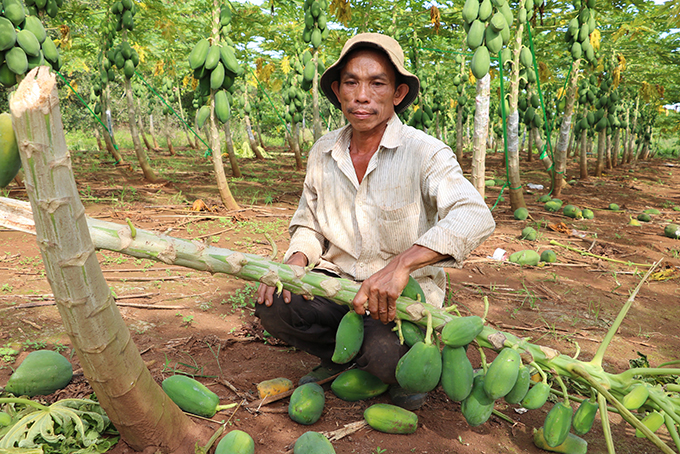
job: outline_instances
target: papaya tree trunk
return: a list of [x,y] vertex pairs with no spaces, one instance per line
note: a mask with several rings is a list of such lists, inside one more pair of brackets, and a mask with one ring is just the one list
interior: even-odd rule
[[566,186],[565,175],[567,164],[567,150],[569,143],[569,138],[574,107],[577,95],[579,66],[580,60],[577,60],[572,63],[571,74],[568,90],[566,96],[566,105],[559,131],[559,136],[556,145],[555,153],[554,157],[555,161],[554,177],[552,178],[553,184],[553,196],[559,198],[564,187]]
[[636,97],[635,106],[633,113],[633,123],[630,129],[629,144],[629,150],[630,154],[627,162],[630,163],[636,159],[637,153],[633,153],[634,147],[637,128],[637,124],[639,113],[639,97],[640,96]]
[[141,103],[139,99],[137,99],[136,108],[136,114],[138,125],[139,131],[144,143],[147,150],[153,150],[147,138],[145,133],[144,126],[141,113]]
[[524,131],[525,140],[522,142],[526,141],[527,150],[527,162],[531,163],[532,161],[533,163],[533,145],[534,147],[533,140],[533,131],[527,126],[525,126]]
[[[121,166],[126,165],[123,157],[117,149],[116,149],[112,130],[109,130],[108,126],[103,126],[103,136],[107,151],[110,153],[116,165]],[[102,106],[102,113],[103,113],[109,110],[110,99],[108,86],[102,90],[101,102]],[[100,117],[102,124],[106,125],[107,124],[105,116],[102,114]]]
[[159,147],[156,137],[156,134],[154,124],[153,114],[150,114],[149,117],[150,133],[153,144],[154,149],[158,149]]
[[259,149],[257,141],[254,136],[249,115],[245,113],[244,118],[246,129],[246,131],[249,143],[251,149],[255,155],[256,159],[261,160],[265,159]]
[[172,132],[170,124],[170,115],[165,113],[164,117],[164,121],[165,123],[164,128],[165,132],[166,142],[170,155],[175,155],[175,153],[172,141]]
[[94,133],[99,151],[101,152],[105,151],[105,147],[101,139],[101,134],[98,127],[95,125],[94,129]]
[[24,168],[33,169],[27,176],[27,190],[32,208],[38,242],[48,279],[66,331],[83,368],[83,373],[94,390],[101,405],[125,441],[136,451],[193,453],[197,441],[204,442],[209,436],[201,426],[196,425],[174,404],[153,379],[142,359],[119,312],[99,265],[73,175],[59,108],[55,77],[44,67],[37,67],[25,78],[13,96],[10,104]]
[[611,152],[611,134],[607,134],[606,137],[606,168],[608,169],[612,169],[613,167]]
[[238,159],[234,151],[233,141],[230,129],[230,122],[228,121],[223,124],[223,130],[225,137],[226,147],[232,171],[232,177],[237,178],[241,178],[242,174],[239,166]]
[[315,48],[313,58],[314,74],[312,84],[312,95],[313,117],[313,138],[315,143],[322,135],[322,128],[319,105],[319,79],[320,75],[318,69],[318,59],[319,53],[318,48]]
[[603,171],[605,154],[606,142],[606,128],[598,132],[598,149],[596,167],[595,172],[595,176],[599,178],[602,176]]
[[476,105],[474,125],[472,161],[472,184],[478,191],[483,198],[485,194],[485,163],[487,139],[489,131],[489,115],[490,93],[490,75],[486,74],[483,78],[477,80],[477,94],[475,100]]
[[[198,144],[193,142],[188,128],[185,121],[181,121],[181,126],[185,134],[186,139],[189,147],[193,149],[198,149]],[[178,84],[178,86],[174,88],[176,90],[177,94],[178,103],[177,103],[181,119],[186,119],[184,112],[182,104],[182,95],[181,88]]]
[[462,106],[458,105],[457,107],[456,126],[456,155],[458,162],[462,164],[463,152],[464,131],[463,130],[463,110]]
[[[514,211],[521,207],[526,207],[526,203],[524,199],[520,174],[519,143],[519,113],[518,109],[519,91],[519,84],[520,52],[522,48],[522,40],[524,25],[518,22],[515,37],[514,48],[511,49],[513,63],[510,75],[509,106],[509,112],[506,119],[507,123],[506,127],[507,131],[507,149],[509,194],[511,206],[511,210]],[[523,7],[524,1],[520,0],[520,8]]]
[[300,132],[299,134],[300,127],[299,123],[295,122],[291,122],[291,138],[292,144],[295,160],[296,166],[296,170],[300,171],[304,170],[304,167],[302,159],[300,143],[299,136],[300,138]]
[[588,180],[588,166],[587,161],[588,147],[588,143],[587,130],[583,130],[581,133],[580,142],[580,154],[579,158],[580,176],[580,180]]
[[620,140],[621,128],[616,128],[614,135],[613,141],[612,152],[612,156],[613,166],[616,167],[619,165]]
[[135,151],[139,164],[144,176],[144,179],[152,183],[158,182],[159,180],[155,174],[148,161],[145,151],[142,147],[137,129],[136,123],[133,93],[130,79],[125,78],[125,88],[128,107],[129,123],[130,130]]

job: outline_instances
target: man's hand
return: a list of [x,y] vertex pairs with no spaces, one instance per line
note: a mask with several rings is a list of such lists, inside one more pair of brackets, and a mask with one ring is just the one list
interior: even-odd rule
[[[270,307],[273,303],[273,296],[276,288],[261,283],[258,288],[257,293],[257,304],[264,304]],[[302,252],[295,252],[285,263],[289,265],[296,265],[302,267],[307,267],[307,258]],[[289,303],[291,300],[291,294],[289,290],[284,289],[282,292],[282,296],[285,303]]]
[[410,273],[425,266],[439,262],[447,257],[426,247],[415,245],[393,258],[388,265],[364,281],[352,302],[355,312],[361,315],[365,314],[367,308],[370,312],[371,317],[385,323],[392,321],[396,316],[396,301],[408,283]]
[[368,309],[372,318],[379,320],[385,324],[393,320],[396,315],[396,300],[408,283],[409,277],[409,269],[399,265],[397,260],[393,260],[384,268],[371,276],[363,282],[355,297],[352,302],[355,312],[361,315],[365,314],[365,310]]

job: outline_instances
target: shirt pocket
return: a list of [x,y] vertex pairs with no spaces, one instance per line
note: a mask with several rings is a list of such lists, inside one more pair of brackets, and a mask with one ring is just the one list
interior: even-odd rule
[[381,254],[383,259],[387,259],[404,251],[413,245],[418,238],[420,215],[420,206],[417,201],[398,208],[380,208],[378,229]]

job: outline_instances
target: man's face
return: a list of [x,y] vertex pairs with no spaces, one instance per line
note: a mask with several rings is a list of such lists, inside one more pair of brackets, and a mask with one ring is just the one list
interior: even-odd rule
[[345,66],[341,71],[339,81],[334,81],[331,86],[341,105],[342,112],[350,123],[355,131],[368,132],[385,125],[393,115],[395,108],[404,98],[408,92],[408,87],[405,83],[396,88],[396,77],[394,69],[387,56],[378,50],[362,49],[351,54]]

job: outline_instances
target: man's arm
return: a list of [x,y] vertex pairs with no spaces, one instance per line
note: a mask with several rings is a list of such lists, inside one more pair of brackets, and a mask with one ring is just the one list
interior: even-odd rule
[[409,276],[413,271],[443,260],[448,257],[421,245],[414,245],[392,259],[388,265],[364,281],[352,302],[355,312],[362,315],[368,310],[372,318],[387,323],[393,320],[396,315],[396,301],[408,283]]

